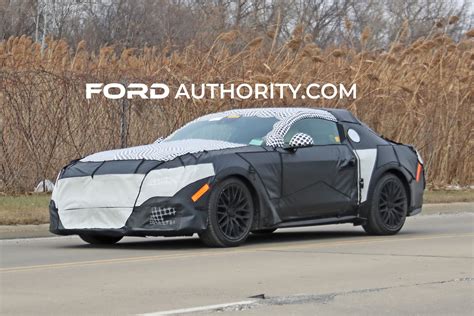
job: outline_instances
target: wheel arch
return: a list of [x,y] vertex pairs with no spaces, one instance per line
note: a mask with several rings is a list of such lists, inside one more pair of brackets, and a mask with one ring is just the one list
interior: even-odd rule
[[412,200],[412,194],[409,183],[410,183],[410,175],[405,171],[397,164],[388,164],[375,170],[372,176],[368,193],[368,200],[361,205],[359,209],[359,216],[363,218],[367,218],[367,215],[370,209],[373,198],[373,193],[377,184],[381,178],[387,174],[391,174],[397,177],[402,183],[405,189],[407,196],[407,204],[409,208]]
[[219,177],[218,181],[223,181],[230,178],[236,178],[243,182],[249,190],[251,194],[254,206],[254,218],[252,228],[260,227],[261,210],[262,208],[260,196],[254,184],[247,176],[241,173],[229,173]]
[[402,183],[405,189],[407,196],[408,202],[407,200],[407,205],[410,206],[411,204],[412,194],[410,189],[409,180],[410,179],[406,172],[403,172],[403,169],[399,168],[398,165],[390,165],[383,168],[379,169],[377,173],[378,174],[374,182],[372,184],[371,182],[371,187],[369,191],[371,197],[372,197],[373,191],[375,187],[375,186],[380,179],[387,174],[391,174],[397,177]]

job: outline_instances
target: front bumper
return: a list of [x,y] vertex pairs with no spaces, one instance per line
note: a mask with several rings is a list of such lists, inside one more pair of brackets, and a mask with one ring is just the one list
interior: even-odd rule
[[49,207],[50,217],[50,231],[55,234],[60,235],[99,234],[107,236],[177,236],[190,235],[204,231],[207,227],[208,211],[207,213],[208,197],[206,193],[198,202],[193,202],[190,197],[196,190],[208,181],[203,180],[192,184],[182,190],[172,197],[154,197],[149,199],[140,206],[135,206],[131,214],[123,227],[117,228],[65,228],[61,222],[60,216],[54,200],[51,200]]
[[114,236],[156,236],[187,235],[203,231],[207,225],[208,192],[196,201],[191,200],[194,193],[205,184],[211,183],[214,178],[214,169],[211,163],[184,165],[171,162],[161,165],[157,162],[139,161],[112,161],[101,163],[85,163],[79,162],[68,166],[62,171],[52,196],[50,207],[50,232],[60,235],[82,234],[93,233]]

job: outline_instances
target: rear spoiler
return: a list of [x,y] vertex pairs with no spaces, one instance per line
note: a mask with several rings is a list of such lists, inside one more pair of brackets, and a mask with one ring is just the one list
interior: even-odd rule
[[381,138],[391,143],[398,145],[405,145],[407,144],[400,143],[395,141],[388,138],[383,135],[380,135]]
[[405,144],[391,140],[392,139],[387,138],[382,135],[380,135],[380,137],[389,142],[397,145],[405,146],[411,149],[414,153],[418,155],[418,152],[414,146],[409,144]]

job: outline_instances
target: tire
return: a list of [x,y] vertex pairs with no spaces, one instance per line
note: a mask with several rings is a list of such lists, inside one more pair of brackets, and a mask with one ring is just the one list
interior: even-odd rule
[[396,176],[392,174],[386,174],[377,182],[372,195],[371,205],[366,224],[363,225],[364,230],[369,234],[374,235],[392,235],[398,233],[404,225],[408,208],[408,201],[406,189],[400,179]]
[[90,244],[97,245],[109,245],[114,244],[121,240],[124,237],[120,236],[116,237],[110,236],[98,235],[82,234],[78,236],[84,241]]
[[251,232],[252,234],[261,235],[267,235],[271,234],[277,230],[277,228],[274,228],[270,229],[265,229],[255,230]]
[[205,245],[212,247],[233,247],[238,246],[245,242],[250,232],[255,211],[252,194],[244,183],[239,179],[232,177],[219,182],[212,190],[209,202],[207,227],[205,231],[199,234],[202,241]]

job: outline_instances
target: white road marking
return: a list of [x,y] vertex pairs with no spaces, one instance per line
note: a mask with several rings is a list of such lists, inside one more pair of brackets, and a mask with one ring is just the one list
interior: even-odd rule
[[243,307],[251,305],[256,303],[259,299],[252,299],[254,300],[249,300],[237,302],[226,303],[213,305],[209,305],[189,308],[171,310],[158,312],[147,313],[138,315],[142,316],[150,316],[173,315],[179,315],[183,314],[192,313],[211,311],[216,311],[230,308],[234,307]]

